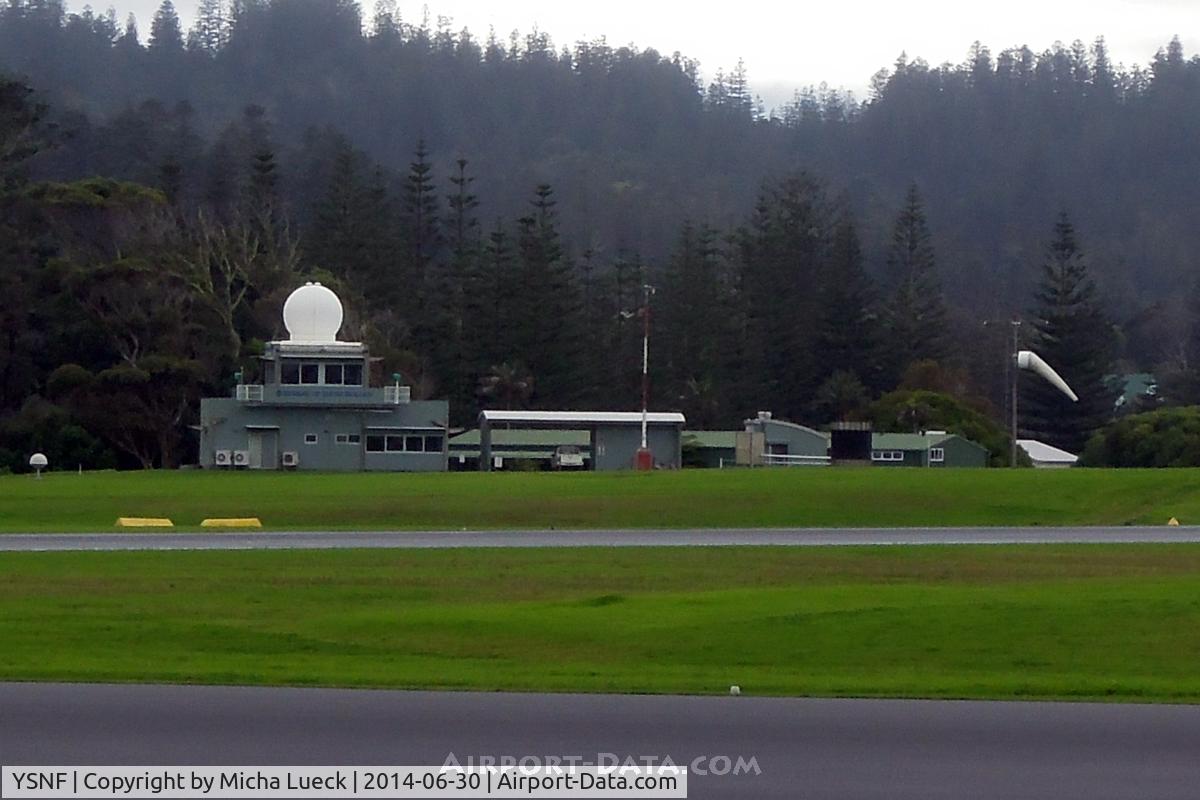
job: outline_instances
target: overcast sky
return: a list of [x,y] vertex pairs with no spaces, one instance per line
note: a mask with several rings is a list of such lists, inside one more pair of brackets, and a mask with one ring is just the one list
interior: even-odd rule
[[[793,88],[823,82],[864,95],[872,73],[893,63],[902,50],[936,64],[962,61],[972,41],[980,40],[996,53],[1008,46],[1027,44],[1039,53],[1058,40],[1068,43],[1077,38],[1089,42],[1104,34],[1115,62],[1147,64],[1156,50],[1178,33],[1190,58],[1200,47],[1200,0],[1013,0],[984,4],[952,0],[835,0],[790,2],[751,0],[713,4],[667,0],[607,0],[586,3],[569,0],[397,0],[405,21],[418,22],[426,6],[432,21],[442,14],[483,39],[491,25],[503,39],[515,28],[527,32],[536,26],[550,35],[557,46],[604,35],[612,45],[632,43],[668,54],[677,50],[699,61],[706,77],[744,58],[752,85],[772,106],[789,96]],[[119,17],[133,10],[144,38],[159,0],[117,0]],[[190,24],[194,0],[174,0],[184,21]],[[364,16],[369,19],[374,0],[363,0]]]

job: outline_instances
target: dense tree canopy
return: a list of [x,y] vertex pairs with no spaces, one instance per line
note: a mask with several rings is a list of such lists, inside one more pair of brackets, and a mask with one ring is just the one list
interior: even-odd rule
[[1112,424],[1096,434],[1088,444],[1082,455],[1082,464],[1094,467],[1200,467],[1200,407],[1190,406],[1164,409],[1132,415]]
[[544,33],[480,38],[449,23],[402,19],[386,2],[372,21],[350,0],[200,2],[189,47],[180,47],[177,15],[167,2],[151,22],[148,48],[117,47],[121,34],[115,20],[51,0],[13,0],[0,9],[0,68],[26,77],[63,115],[77,145],[42,159],[38,170],[59,179],[96,174],[153,183],[169,151],[174,149],[186,197],[202,193],[218,155],[185,144],[154,118],[166,115],[211,146],[250,104],[263,107],[278,137],[281,189],[293,218],[302,223],[311,208],[306,159],[298,157],[310,132],[336,129],[398,184],[422,139],[435,172],[445,175],[458,157],[471,159],[476,191],[494,215],[519,217],[528,188],[544,182],[556,187],[564,243],[578,254],[588,247],[663,259],[685,218],[724,227],[748,213],[760,182],[800,167],[827,178],[859,215],[871,269],[883,270],[892,216],[914,181],[919,185],[946,296],[952,303],[984,311],[1019,308],[1033,279],[1046,219],[1068,204],[1093,254],[1093,271],[1102,291],[1148,304],[1190,287],[1179,267],[1200,244],[1192,216],[1200,188],[1186,177],[1200,168],[1194,133],[1200,118],[1200,62],[1171,42],[1145,67],[1112,65],[1103,42],[1054,46],[1040,53],[1018,46],[995,53],[978,43],[961,63],[936,66],[904,57],[875,77],[873,95],[863,103],[833,90],[805,89],[783,107],[761,112],[744,66],[718,72],[707,87],[688,57],[594,41],[557,46]]
[[[352,0],[201,0],[192,31],[183,31],[173,4],[165,1],[138,42],[138,26],[49,0],[10,0],[0,8],[0,70],[22,78],[0,80],[0,287],[11,301],[0,314],[0,445],[15,455],[39,437],[91,464],[170,465],[187,459],[197,396],[227,389],[236,370],[252,375],[263,341],[279,334],[279,308],[290,287],[307,276],[333,284],[346,300],[348,333],[371,343],[385,375],[400,371],[418,396],[449,396],[454,423],[466,423],[483,404],[628,408],[639,402],[640,330],[649,312],[653,403],[686,411],[697,426],[731,427],[761,408],[809,424],[865,415],[868,403],[904,383],[909,364],[927,359],[956,381],[952,394],[982,415],[1002,416],[1007,351],[981,323],[1024,312],[1037,288],[1032,322],[1041,350],[1052,351],[1069,316],[1079,343],[1113,342],[1115,349],[1089,352],[1085,385],[1121,370],[1171,370],[1182,401],[1198,382],[1185,302],[1195,286],[1191,255],[1200,249],[1199,184],[1200,64],[1173,41],[1146,68],[1112,65],[1103,43],[992,52],[976,43],[962,64],[936,66],[903,57],[876,76],[866,102],[826,88],[800,90],[785,107],[764,111],[741,64],[702,84],[697,64],[682,55],[592,41],[559,48],[540,32],[503,39],[399,17],[394,3],[380,2],[371,21]],[[1044,231],[1065,207],[1088,245],[1086,314],[1065,314],[1046,277],[1079,261],[1071,254],[1044,259]],[[1022,404],[1043,438],[1076,444],[1111,414],[1111,398],[1097,389],[1085,424],[1067,425],[1030,398]],[[91,412],[122,397],[149,427],[118,430]]]

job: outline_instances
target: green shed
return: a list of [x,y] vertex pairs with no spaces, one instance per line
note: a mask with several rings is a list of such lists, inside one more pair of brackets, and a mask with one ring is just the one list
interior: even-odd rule
[[871,461],[874,466],[917,467],[959,467],[963,468],[986,467],[990,456],[986,448],[975,442],[957,435],[939,431],[921,433],[872,433]]

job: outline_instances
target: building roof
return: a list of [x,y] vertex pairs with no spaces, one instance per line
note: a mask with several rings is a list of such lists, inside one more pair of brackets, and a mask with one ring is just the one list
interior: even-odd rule
[[780,426],[803,432],[818,437],[822,438],[827,441],[831,438],[829,433],[816,430],[800,424],[783,420],[772,418],[757,418],[755,419],[747,420],[747,424],[761,424],[765,428],[769,425]]
[[872,449],[889,450],[926,450],[941,443],[951,436],[946,434],[894,433],[872,433]]
[[[586,426],[614,424],[625,425],[640,425],[642,418],[642,412],[555,411],[519,411],[485,410],[480,413],[480,420],[490,423],[502,422],[537,425],[582,425]],[[648,424],[669,424],[681,425],[685,423],[684,414],[675,412],[652,412],[647,415]]]
[[1061,449],[1036,440],[1024,439],[1018,439],[1017,443],[1027,454],[1032,461],[1046,463],[1075,464],[1078,460],[1078,456]]
[[1158,388],[1157,381],[1154,375],[1149,373],[1135,373],[1122,376],[1113,376],[1111,380],[1120,393],[1114,404],[1118,408],[1135,401],[1140,397],[1153,397],[1157,395]]
[[[556,447],[562,445],[590,446],[590,432],[586,430],[574,430],[552,429],[548,430],[524,429],[496,429],[491,432],[492,447],[512,447],[533,446]],[[449,441],[451,447],[479,448],[481,433],[477,428],[452,437]]]
[[698,446],[703,448],[724,449],[735,449],[738,431],[689,431],[685,430],[682,435],[685,443],[690,439]]

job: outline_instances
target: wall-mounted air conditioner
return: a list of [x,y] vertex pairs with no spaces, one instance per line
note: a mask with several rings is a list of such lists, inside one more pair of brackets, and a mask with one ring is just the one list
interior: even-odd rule
[[286,468],[296,468],[299,464],[298,451],[284,451],[282,454],[282,465]]
[[214,460],[215,466],[226,468],[232,466],[232,452],[229,450],[215,450]]
[[247,467],[250,465],[249,450],[236,450],[232,452],[232,459],[234,467]]

